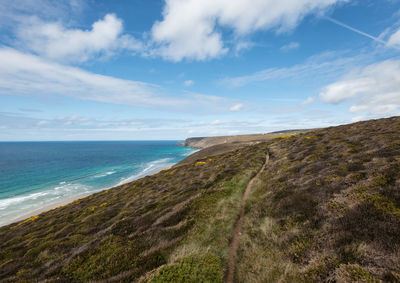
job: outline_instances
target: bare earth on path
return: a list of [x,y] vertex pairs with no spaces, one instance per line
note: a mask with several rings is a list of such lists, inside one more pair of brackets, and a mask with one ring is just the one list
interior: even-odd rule
[[258,178],[258,177],[264,170],[269,160],[269,155],[267,152],[265,162],[262,167],[256,175],[251,179],[247,185],[244,193],[242,198],[240,215],[235,225],[229,250],[228,255],[228,268],[226,276],[226,282],[230,283],[234,282],[234,275],[236,266],[237,258],[237,251],[239,247],[239,242],[240,236],[242,232],[244,215],[246,202],[251,192],[251,190],[254,180]]

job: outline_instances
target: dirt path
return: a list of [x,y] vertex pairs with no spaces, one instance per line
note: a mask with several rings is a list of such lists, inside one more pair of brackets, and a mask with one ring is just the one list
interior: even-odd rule
[[256,176],[251,179],[246,187],[245,192],[243,195],[241,203],[241,209],[239,217],[235,225],[229,249],[228,256],[228,268],[226,276],[226,282],[230,283],[234,283],[234,275],[236,266],[237,258],[237,251],[239,247],[239,240],[242,232],[245,208],[246,202],[251,192],[251,190],[254,180],[259,177],[260,174],[264,171],[267,164],[269,160],[269,155],[267,152],[265,162],[262,167],[259,171]]

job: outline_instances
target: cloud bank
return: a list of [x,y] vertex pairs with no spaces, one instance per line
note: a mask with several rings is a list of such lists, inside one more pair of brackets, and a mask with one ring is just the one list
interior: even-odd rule
[[160,86],[143,82],[123,79],[92,73],[76,67],[66,66],[34,55],[23,53],[14,49],[0,47],[0,91],[0,95],[45,96],[50,97],[60,95],[77,99],[122,105],[166,110],[171,111],[189,111],[198,113],[220,111],[228,111],[232,104],[237,102],[222,97],[193,93],[185,93],[180,96],[173,96],[166,94]]
[[336,104],[344,102],[348,102],[352,104],[349,110],[352,113],[366,113],[370,115],[383,115],[392,114],[400,109],[400,60],[388,60],[354,70],[342,79],[325,87],[320,94],[320,98],[327,103]]
[[155,23],[151,32],[153,40],[159,47],[152,52],[172,61],[180,61],[184,59],[197,60],[204,60],[221,56],[227,53],[229,49],[225,46],[222,36],[221,28],[227,28],[233,30],[235,37],[239,38],[256,31],[273,29],[279,32],[285,32],[294,29],[305,16],[312,14],[320,13],[338,3],[347,2],[347,0],[281,0],[278,6],[275,0],[237,0],[233,1],[225,0],[166,0],[162,20]]
[[180,103],[179,101],[157,95],[160,91],[158,87],[154,85],[136,81],[126,80],[116,78],[92,73],[75,67],[67,66],[52,62],[33,55],[23,53],[13,49],[7,48],[0,48],[0,84],[0,94],[7,94],[33,96],[43,96],[62,95],[84,100],[135,106],[176,105]]

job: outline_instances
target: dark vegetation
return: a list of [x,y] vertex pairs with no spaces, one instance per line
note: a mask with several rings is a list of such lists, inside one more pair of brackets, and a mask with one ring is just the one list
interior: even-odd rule
[[89,281],[112,282],[221,282],[226,271],[228,247],[234,224],[240,210],[240,202],[244,188],[261,167],[267,150],[271,158],[265,170],[255,181],[247,204],[235,278],[239,282],[400,282],[400,118],[396,117],[312,131],[304,134],[291,135],[241,148],[215,156],[208,150],[209,156],[195,161],[190,160],[170,169],[125,185],[102,192],[20,222],[0,228],[0,281],[9,282],[45,280],[52,282],[74,282]]
[[396,117],[324,129],[300,135],[282,138],[269,143],[270,162],[253,191],[253,195],[248,202],[245,229],[241,244],[240,261],[237,276],[238,281],[245,282],[252,281],[269,282],[282,281],[303,282],[377,282],[381,280],[389,282],[400,282],[400,118]]

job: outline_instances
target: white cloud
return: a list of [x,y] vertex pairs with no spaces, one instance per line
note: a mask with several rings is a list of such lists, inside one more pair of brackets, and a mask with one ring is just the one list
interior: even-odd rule
[[56,4],[53,0],[2,0],[0,7],[0,28],[5,28],[10,29],[25,21],[27,17],[34,15],[43,19],[54,21],[55,20],[70,20],[72,16],[80,15],[86,6],[86,0],[57,0]]
[[35,18],[22,25],[20,25],[16,32],[18,40],[18,45],[27,50],[32,51],[40,56],[55,60],[73,62],[84,62],[96,56],[107,56],[118,50],[122,50],[141,51],[143,48],[143,44],[129,35],[123,35],[123,25],[122,20],[118,18],[113,14],[107,14],[104,18],[94,23],[90,30],[72,29],[65,28],[60,22],[44,22]]
[[398,30],[391,35],[387,43],[388,46],[393,47],[391,46],[396,46],[400,47],[400,29]]
[[308,97],[308,98],[304,100],[301,104],[302,105],[308,105],[314,102],[315,101],[315,97]]
[[184,82],[184,86],[189,87],[194,85],[196,83],[192,80],[187,80],[185,81]]
[[141,82],[125,80],[115,78],[91,73],[78,68],[65,66],[42,59],[36,56],[22,53],[13,49],[5,48],[1,48],[0,51],[0,84],[0,94],[31,95],[63,95],[85,100],[89,100],[116,104],[137,105],[151,105],[163,103],[172,105],[179,102],[166,99],[162,102],[156,95],[157,86]]
[[286,52],[296,49],[298,49],[300,46],[301,45],[297,42],[292,42],[290,43],[285,45],[280,48],[281,51]]
[[235,56],[239,56],[239,54],[243,51],[251,49],[255,44],[254,42],[241,40],[240,41],[236,43],[235,48]]
[[180,125],[187,125],[190,121],[182,119],[133,119],[99,119],[91,117],[86,117],[74,115],[55,118],[41,119],[23,115],[16,115],[19,113],[8,113],[0,112],[0,121],[6,125],[11,129],[19,130],[37,128],[44,129],[65,130],[112,131],[134,131],[154,129],[167,129],[170,127],[177,127]]
[[240,103],[238,104],[237,104],[231,107],[230,110],[232,112],[236,112],[241,111],[244,107],[244,105]]
[[328,103],[336,104],[347,101],[353,104],[349,109],[351,113],[367,113],[370,115],[386,115],[392,113],[400,108],[400,60],[388,60],[386,61],[370,65],[366,67],[354,70],[345,77],[335,83],[326,86],[320,94],[321,99]]
[[37,122],[37,126],[42,126],[47,125],[50,123],[48,121],[44,120],[39,120],[41,121]]
[[224,122],[220,120],[215,120],[210,123],[212,125],[220,125],[224,124]]
[[0,47],[0,91],[0,95],[15,95],[48,97],[60,95],[76,99],[123,105],[179,111],[187,111],[199,113],[211,113],[215,111],[226,111],[226,105],[233,101],[222,97],[187,92],[180,96],[173,96],[165,94],[163,89],[157,85],[138,81],[126,80],[92,73],[76,67],[67,66],[52,62],[34,55],[23,53],[14,49]]
[[166,0],[162,20],[155,23],[152,29],[152,37],[158,48],[152,52],[170,60],[177,61],[184,59],[204,60],[221,56],[227,53],[228,49],[224,44],[220,27],[232,29],[236,38],[240,38],[254,31],[274,29],[281,33],[294,29],[303,18],[309,14],[320,13],[338,3],[347,2],[347,0],[282,0],[277,4],[275,0],[255,0],[250,2],[246,0],[237,0],[233,1],[227,0]]

